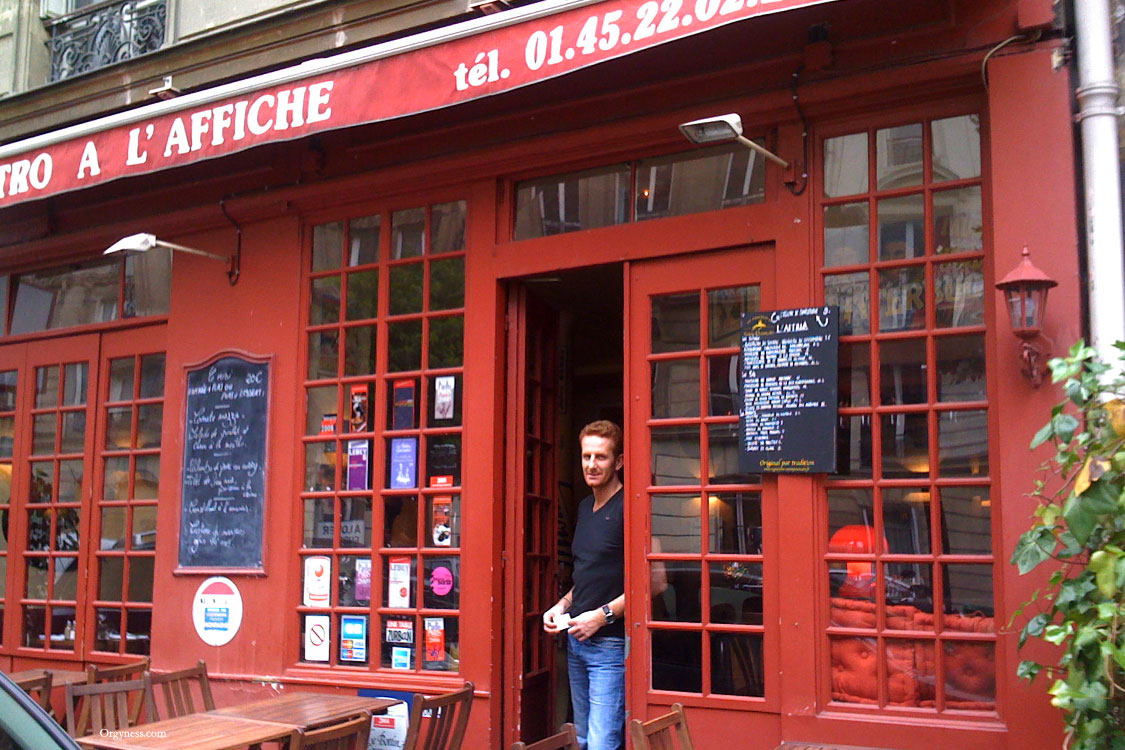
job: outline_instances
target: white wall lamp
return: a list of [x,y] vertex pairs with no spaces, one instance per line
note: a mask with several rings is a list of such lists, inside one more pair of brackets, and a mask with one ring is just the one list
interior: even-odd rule
[[157,239],[155,235],[148,233],[137,233],[120,239],[104,251],[102,255],[113,255],[120,254],[131,255],[140,254],[156,248],[162,248],[218,260],[228,264],[227,274],[229,282],[232,286],[237,283],[240,273],[240,259],[241,249],[239,245],[235,252],[229,257]]
[[790,190],[795,192],[796,178],[791,172],[792,164],[759,144],[743,136],[742,120],[738,114],[732,113],[723,115],[710,117],[680,124],[679,129],[688,140],[697,145],[704,145],[737,142],[756,152],[787,171],[785,181]]

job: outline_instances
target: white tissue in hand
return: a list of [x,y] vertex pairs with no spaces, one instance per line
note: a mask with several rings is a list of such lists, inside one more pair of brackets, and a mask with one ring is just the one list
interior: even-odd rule
[[559,613],[554,616],[555,627],[561,629],[569,628],[571,620],[569,613]]

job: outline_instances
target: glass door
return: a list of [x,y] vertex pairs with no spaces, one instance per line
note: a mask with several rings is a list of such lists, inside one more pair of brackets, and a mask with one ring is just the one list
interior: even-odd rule
[[[628,380],[626,447],[627,526],[630,653],[629,664],[630,716],[646,718],[666,711],[674,701],[687,705],[694,734],[728,737],[736,725],[767,742],[778,733],[778,631],[768,623],[777,622],[776,540],[776,483],[739,471],[738,460],[739,344],[742,313],[775,308],[773,248],[761,246],[634,263],[629,269]],[[690,707],[724,708],[736,711],[691,711]]]
[[508,405],[506,432],[509,437],[507,456],[508,474],[505,542],[507,553],[506,598],[512,604],[507,608],[505,661],[508,666],[505,684],[514,686],[505,696],[506,728],[505,746],[518,739],[533,742],[554,731],[555,657],[556,639],[542,630],[542,613],[556,602],[560,594],[557,563],[558,534],[557,427],[558,317],[547,305],[528,295],[524,286],[513,285],[509,304]]

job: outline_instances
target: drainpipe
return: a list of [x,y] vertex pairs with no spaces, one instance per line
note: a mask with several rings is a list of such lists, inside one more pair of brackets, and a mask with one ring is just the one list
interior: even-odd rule
[[1079,81],[1076,95],[1079,105],[1078,120],[1080,124],[1084,172],[1087,265],[1091,345],[1098,351],[1103,361],[1116,367],[1120,354],[1112,345],[1118,341],[1125,341],[1125,264],[1123,260],[1123,233],[1117,122],[1119,115],[1117,101],[1120,90],[1116,82],[1113,56],[1110,0],[1076,0],[1075,5]]

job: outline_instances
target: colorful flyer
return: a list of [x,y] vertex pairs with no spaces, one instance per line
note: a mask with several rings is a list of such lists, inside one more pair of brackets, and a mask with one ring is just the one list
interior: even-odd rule
[[412,649],[405,647],[392,647],[391,669],[411,669],[411,655]]
[[340,649],[340,661],[367,662],[367,649],[368,619],[366,615],[341,615]]
[[370,489],[369,479],[370,475],[369,468],[370,441],[365,440],[348,440],[347,490],[365,490]]
[[369,407],[368,386],[364,384],[357,384],[350,387],[350,406],[349,427],[351,432],[363,432],[369,430]]
[[392,429],[399,430],[412,429],[415,425],[415,380],[410,379],[393,380],[392,389]]
[[429,486],[452,486],[457,484],[460,471],[460,443],[452,439],[436,437],[427,441],[426,467]]
[[413,620],[386,620],[384,624],[385,626],[385,632],[384,639],[386,643],[393,644],[414,644],[414,624]]
[[445,648],[444,618],[437,617],[435,618],[424,618],[424,659],[426,663],[439,662],[444,662],[446,657]]
[[331,594],[332,566],[331,558],[317,555],[305,557],[304,562],[303,593],[302,601],[304,606],[317,607],[329,607]]
[[451,546],[452,538],[451,522],[452,518],[452,497],[447,495],[434,496],[432,500],[432,539],[434,546]]
[[417,437],[403,437],[391,439],[390,476],[390,489],[405,489],[414,488],[417,483]]
[[433,416],[434,420],[448,420],[454,418],[455,376],[439,376],[434,379],[435,390]]
[[387,607],[392,608],[410,608],[410,593],[411,557],[391,557],[388,563],[387,592]]
[[330,655],[330,615],[305,615],[304,647],[304,657],[306,661],[328,662]]
[[357,602],[361,602],[365,603],[370,601],[371,593],[372,563],[371,558],[357,558],[355,562],[355,589],[354,596]]
[[334,414],[324,414],[321,419],[320,430],[320,434],[333,434],[336,432],[337,422],[337,415],[333,413]]

